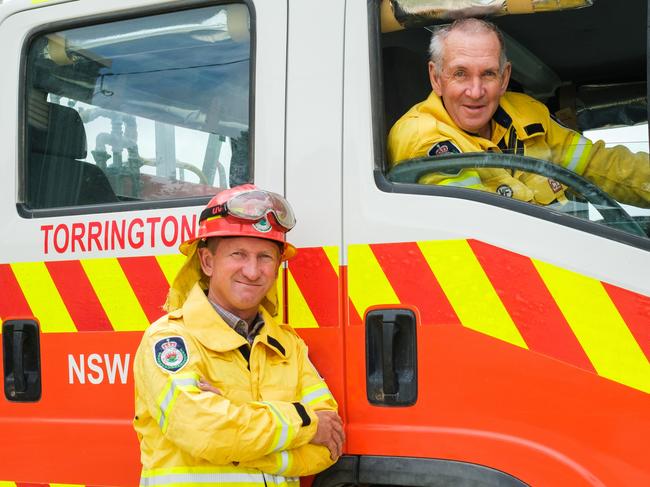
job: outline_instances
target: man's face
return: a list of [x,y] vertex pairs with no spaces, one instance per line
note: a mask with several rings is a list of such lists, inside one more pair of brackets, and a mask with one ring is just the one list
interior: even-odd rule
[[259,304],[275,282],[280,262],[280,251],[276,243],[269,240],[251,237],[232,237],[228,238],[220,238],[213,253],[207,248],[199,248],[199,256],[203,271],[209,279],[208,297],[228,311],[245,320],[253,318],[257,312]]
[[492,32],[473,33],[453,30],[444,41],[443,65],[439,76],[436,72],[435,65],[430,61],[429,66],[430,81],[434,92],[442,98],[447,111],[456,124],[465,131],[478,134],[486,138],[490,138],[490,121],[498,107],[500,98],[506,91],[510,74],[510,64],[506,65],[503,73],[499,75],[499,62],[500,46],[497,36]]

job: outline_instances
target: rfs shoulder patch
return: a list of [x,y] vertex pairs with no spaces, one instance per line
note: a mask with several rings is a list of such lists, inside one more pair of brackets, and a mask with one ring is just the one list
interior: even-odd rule
[[548,181],[551,188],[554,193],[558,193],[559,192],[563,189],[561,183],[551,178],[548,178]]
[[158,366],[165,371],[174,373],[182,369],[188,361],[189,355],[183,338],[179,336],[167,337],[156,342],[153,349],[154,359]]
[[428,156],[436,156],[443,155],[449,153],[461,153],[461,150],[452,142],[447,140],[447,141],[438,142],[431,147],[428,153]]

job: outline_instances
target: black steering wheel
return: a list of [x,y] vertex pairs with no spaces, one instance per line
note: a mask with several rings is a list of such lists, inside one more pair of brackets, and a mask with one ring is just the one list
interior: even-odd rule
[[387,173],[387,179],[393,182],[406,183],[416,183],[424,174],[441,172],[448,173],[455,173],[462,169],[485,168],[498,168],[520,170],[537,174],[554,179],[582,195],[602,216],[605,223],[609,226],[637,235],[646,237],[644,230],[620,205],[617,201],[596,185],[561,165],[539,159],[518,155],[494,153],[467,153],[463,154],[451,154],[439,156],[415,159],[396,165]]

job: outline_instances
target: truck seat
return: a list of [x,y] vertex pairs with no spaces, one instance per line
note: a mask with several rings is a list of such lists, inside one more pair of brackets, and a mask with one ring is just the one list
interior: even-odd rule
[[90,163],[79,160],[86,157],[86,136],[84,126],[78,111],[58,104],[47,103],[48,116],[47,129],[44,130],[28,123],[28,137],[29,147],[27,167],[27,205],[34,209],[116,202],[118,200],[104,172],[98,167]]

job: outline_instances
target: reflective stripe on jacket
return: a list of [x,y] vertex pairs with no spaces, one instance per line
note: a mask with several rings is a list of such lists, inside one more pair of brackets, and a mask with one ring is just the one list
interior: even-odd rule
[[[240,347],[249,347],[248,342],[221,319],[207,299],[200,286],[196,283],[182,307],[166,315],[147,329],[136,354],[134,369],[136,394],[134,426],[141,444],[142,486],[202,485],[255,485],[297,486],[297,477],[319,472],[333,463],[327,448],[310,444],[317,427],[316,409],[337,410],[337,405],[326,384],[309,361],[305,344],[289,325],[276,323],[264,309],[259,307],[265,323],[247,354],[240,351]],[[201,391],[197,382],[202,378],[220,390],[220,394]]]
[[[456,125],[445,109],[440,98],[433,91],[426,100],[414,106],[395,123],[388,136],[388,156],[391,167],[407,160],[432,155],[431,150],[449,141],[460,152],[510,152],[557,163],[589,179],[620,202],[645,207],[650,207],[650,160],[646,152],[633,153],[621,145],[606,149],[602,141],[593,143],[578,133],[567,128],[554,121],[543,104],[524,94],[508,92],[501,98],[499,107],[492,120],[492,136],[490,140],[465,132]],[[456,174],[428,173],[418,180],[424,184],[446,184],[458,182],[457,186],[468,187],[462,175],[469,171],[480,174],[481,186],[474,183],[470,187],[504,194],[503,188],[508,188],[507,195],[520,200],[543,204],[564,200],[563,187],[556,182],[540,175],[496,168],[461,170]]]

